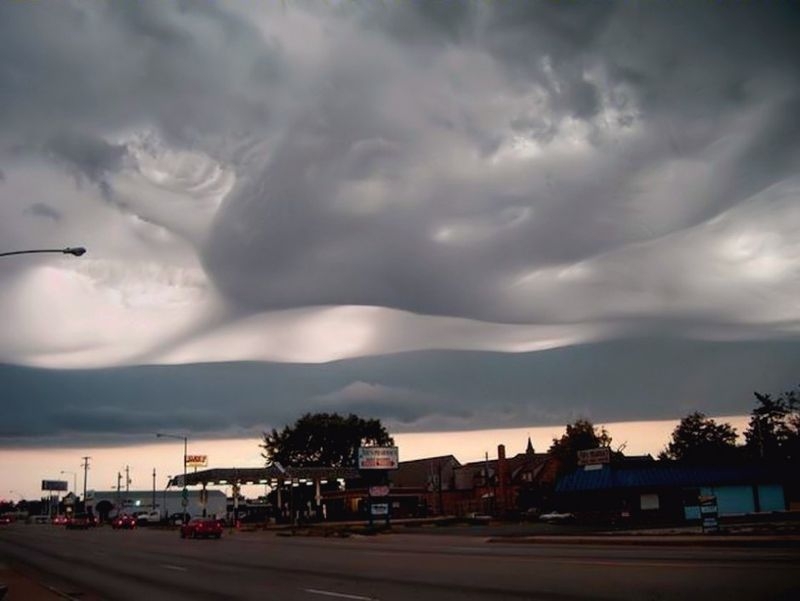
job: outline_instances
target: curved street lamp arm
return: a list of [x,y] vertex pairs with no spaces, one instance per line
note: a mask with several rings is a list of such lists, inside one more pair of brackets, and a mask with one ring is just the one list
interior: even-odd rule
[[39,249],[27,250],[4,252],[0,253],[0,257],[25,254],[46,253],[53,253],[68,254],[79,257],[86,253],[86,249],[83,247],[69,247],[61,249]]

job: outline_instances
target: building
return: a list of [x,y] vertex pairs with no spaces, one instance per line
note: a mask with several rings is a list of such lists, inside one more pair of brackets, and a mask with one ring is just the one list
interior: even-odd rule
[[596,517],[618,518],[623,517],[646,522],[659,522],[700,521],[700,497],[714,497],[719,516],[785,511],[787,507],[782,476],[778,470],[762,465],[695,466],[666,461],[653,461],[650,465],[635,467],[608,465],[586,466],[562,477],[555,486],[559,509]]
[[[174,490],[148,491],[91,491],[87,494],[86,505],[88,509],[104,520],[112,518],[119,513],[133,514],[140,511],[157,511],[163,519],[174,514],[183,512],[182,499],[182,490]],[[207,500],[203,503],[200,490],[188,490],[186,512],[195,517],[206,515],[220,517],[225,517],[227,513],[227,499],[224,492],[217,490],[207,490]]]

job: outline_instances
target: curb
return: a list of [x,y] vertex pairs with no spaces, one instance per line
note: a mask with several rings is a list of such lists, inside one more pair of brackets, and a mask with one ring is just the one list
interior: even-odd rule
[[655,546],[701,546],[724,547],[759,547],[800,548],[800,536],[780,537],[770,537],[748,536],[744,537],[691,535],[683,536],[639,536],[635,535],[617,536],[575,536],[490,537],[487,542],[492,543],[523,544],[604,545]]

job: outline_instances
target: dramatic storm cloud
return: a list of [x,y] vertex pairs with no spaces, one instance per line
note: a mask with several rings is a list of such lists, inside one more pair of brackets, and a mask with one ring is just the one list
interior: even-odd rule
[[[333,409],[376,415],[399,428],[463,428],[558,422],[580,414],[616,420],[675,417],[695,409],[725,413],[748,410],[751,389],[778,390],[795,386],[800,345],[800,47],[800,11],[795,3],[547,2],[397,2],[197,3],[179,1],[3,3],[0,9],[0,251],[85,245],[90,252],[81,258],[40,255],[4,258],[0,267],[0,355],[15,416],[0,433],[6,443],[48,437],[138,434],[166,426],[222,435],[285,422],[302,410]],[[79,387],[68,400],[55,398],[60,386]],[[225,397],[225,417],[218,416],[218,396]],[[34,398],[41,411],[24,410]]]

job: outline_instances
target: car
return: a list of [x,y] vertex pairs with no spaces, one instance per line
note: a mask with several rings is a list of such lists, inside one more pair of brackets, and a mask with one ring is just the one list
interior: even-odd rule
[[67,529],[81,529],[85,530],[94,525],[93,518],[89,514],[85,513],[78,513],[67,519],[66,526]]
[[180,534],[181,538],[221,538],[223,528],[217,519],[211,518],[194,518],[187,523],[182,525],[180,529]]
[[170,515],[169,520],[170,524],[179,526],[191,520],[191,516],[187,513],[182,513],[174,513]]
[[125,514],[121,514],[112,520],[112,529],[135,529],[137,525],[136,519],[132,516]]
[[141,511],[134,514],[136,521],[138,526],[144,526],[152,524],[156,524],[160,522],[161,518],[160,512],[156,511]]
[[9,524],[13,522],[14,521],[10,516],[2,515],[4,516],[0,516],[0,525],[3,524]]
[[573,521],[575,518],[574,514],[566,512],[551,511],[551,512],[546,513],[539,516],[539,520],[549,523],[567,523]]
[[51,523],[52,525],[57,526],[62,526],[67,524],[68,520],[67,516],[63,515],[57,515],[52,518]]

